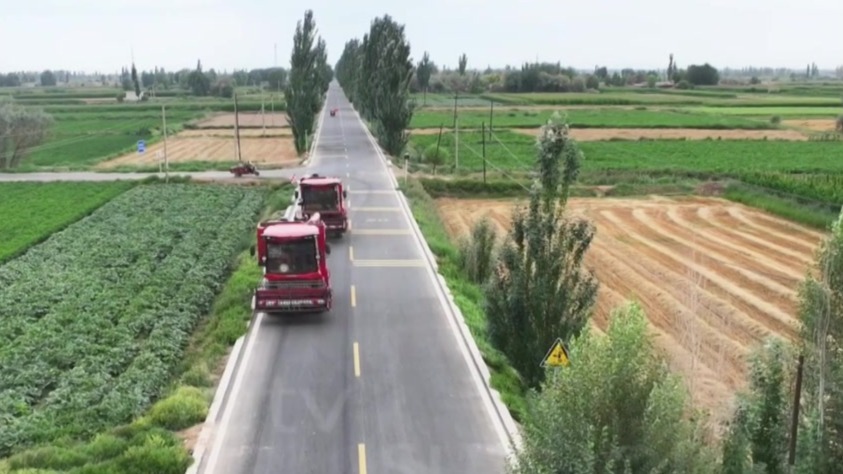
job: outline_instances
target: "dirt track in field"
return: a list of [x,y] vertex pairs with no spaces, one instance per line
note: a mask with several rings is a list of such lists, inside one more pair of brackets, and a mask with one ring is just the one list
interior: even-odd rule
[[[168,140],[167,147],[168,160],[170,163],[181,162],[210,161],[237,161],[234,136],[227,138],[217,137],[185,136],[179,134]],[[296,154],[292,138],[251,138],[245,137],[241,134],[240,144],[243,161],[251,161],[260,165],[272,165],[280,167],[298,166],[300,160]],[[141,155],[136,152],[97,164],[96,169],[108,169],[123,165],[136,166],[158,166],[156,154],[164,149],[163,141],[148,146],[145,153]]]
[[[771,334],[792,338],[796,335],[797,288],[813,261],[812,256],[822,234],[737,204],[713,198],[652,199],[573,199],[568,210],[591,220],[596,226],[596,236],[586,258],[586,264],[601,282],[594,322],[601,329],[605,328],[610,311],[631,297],[637,299],[646,311],[658,344],[665,352],[673,369],[683,374],[697,405],[711,410],[717,422],[730,414],[733,392],[744,385],[746,373],[745,359],[752,347]],[[488,214],[501,232],[509,226],[513,201],[439,199],[439,209],[450,235],[465,235],[473,222]]]
[[[246,113],[240,112],[238,119],[240,127],[261,127],[265,124],[266,128],[273,127],[285,127],[289,126],[285,113],[277,113],[265,112],[263,119],[260,113]],[[235,113],[227,113],[218,115],[197,123],[196,126],[202,128],[212,128],[235,127]]]
[[[742,140],[761,140],[765,139],[774,140],[803,141],[808,139],[807,135],[796,130],[740,130],[736,129],[724,130],[692,129],[654,129],[622,128],[604,128],[578,129],[574,128],[569,131],[571,137],[579,141],[602,141],[616,139],[637,140],[642,138],[647,139],[676,139],[699,140],[707,139]],[[440,133],[438,128],[426,128],[424,129],[411,129],[411,135],[434,135]],[[510,131],[526,135],[536,136],[540,133],[540,128],[514,128]],[[443,133],[449,131],[445,129]]]

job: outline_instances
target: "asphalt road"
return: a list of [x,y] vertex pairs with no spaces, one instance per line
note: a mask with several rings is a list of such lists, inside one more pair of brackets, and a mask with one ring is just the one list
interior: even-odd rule
[[325,108],[340,107],[337,118],[324,114],[311,171],[341,177],[348,183],[352,230],[340,240],[333,240],[329,262],[335,297],[333,310],[322,317],[257,315],[246,339],[242,358],[213,440],[198,472],[204,473],[454,473],[503,473],[506,451],[442,305],[406,215],[402,211],[386,165],[379,157],[339,86],[332,84]]

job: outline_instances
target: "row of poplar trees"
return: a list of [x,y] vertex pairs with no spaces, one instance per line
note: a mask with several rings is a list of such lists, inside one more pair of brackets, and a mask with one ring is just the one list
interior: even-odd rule
[[317,115],[323,106],[328,87],[333,77],[333,70],[327,62],[327,53],[325,41],[318,35],[312,10],[306,10],[303,21],[298,21],[294,37],[290,71],[285,91],[286,109],[287,117],[292,129],[296,150],[299,155],[307,150],[309,140],[313,132]]
[[415,105],[410,99],[410,84],[413,77],[414,68],[410,55],[410,43],[405,39],[404,26],[397,23],[388,15],[372,20],[369,33],[365,35],[361,41],[356,38],[346,43],[341,57],[336,66],[336,76],[346,95],[364,119],[368,121],[382,147],[393,156],[399,155],[406,145],[408,138],[407,128],[411,120]]

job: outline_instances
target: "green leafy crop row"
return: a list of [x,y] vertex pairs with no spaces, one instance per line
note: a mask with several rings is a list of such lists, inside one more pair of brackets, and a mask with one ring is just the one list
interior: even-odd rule
[[0,263],[21,253],[31,246],[45,239],[50,235],[86,215],[116,196],[132,187],[135,183],[124,181],[103,183],[77,182],[42,183],[0,183]]
[[141,185],[125,193],[0,268],[0,458],[20,448],[61,438],[89,435],[140,416],[161,395],[180,362],[195,324],[205,315],[265,200],[264,191],[249,188],[188,184]]

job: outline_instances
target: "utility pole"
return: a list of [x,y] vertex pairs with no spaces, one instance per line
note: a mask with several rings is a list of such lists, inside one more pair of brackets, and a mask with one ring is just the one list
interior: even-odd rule
[[483,169],[483,180],[485,186],[486,184],[486,149],[485,144],[486,144],[485,121],[482,124],[482,147]]
[[458,169],[459,163],[459,133],[458,122],[459,121],[455,120],[455,170]]
[[489,126],[489,139],[491,140],[492,131],[493,115],[493,109],[494,101],[490,99],[490,105]]
[[457,124],[457,108],[458,96],[458,92],[455,92],[454,101],[454,124],[453,128],[455,128],[456,130]]
[[239,124],[239,116],[237,102],[236,94],[234,94],[235,123],[236,148],[236,153],[238,161],[242,162],[240,145]]
[[164,139],[164,150],[165,172],[165,182],[168,183],[169,179],[169,170],[167,148],[167,131],[166,120],[165,105],[162,104],[162,124]]

